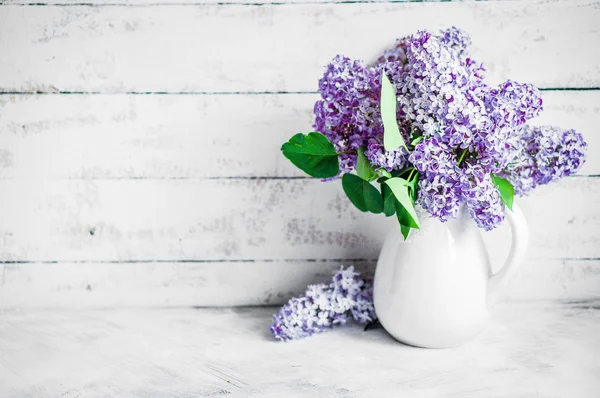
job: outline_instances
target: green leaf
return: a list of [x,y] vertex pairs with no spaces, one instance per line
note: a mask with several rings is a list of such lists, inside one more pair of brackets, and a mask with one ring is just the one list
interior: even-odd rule
[[409,224],[415,225],[415,228],[420,228],[419,220],[414,207],[414,203],[409,191],[409,182],[404,179],[397,177],[386,180],[385,182],[391,189],[394,195],[398,201],[406,211],[406,214],[398,214],[398,207],[395,208],[399,218],[406,216],[411,220],[402,225],[410,226]]
[[338,155],[334,147],[328,139],[323,135],[317,132],[312,132],[307,135],[300,133],[295,135],[287,142],[282,145],[281,149],[285,157],[289,159],[293,164],[311,176],[318,178],[328,178],[336,176],[339,171]]
[[496,176],[492,174],[491,175],[493,183],[497,186],[502,200],[507,207],[512,211],[512,208],[514,200],[514,188],[510,182],[505,179]]
[[411,146],[415,146],[420,142],[424,139],[423,138],[422,136],[419,136],[417,137],[410,142]]
[[416,172],[408,183],[409,188],[410,188],[409,192],[414,203],[417,200],[419,175],[421,173],[417,172]]
[[370,163],[368,159],[364,153],[364,148],[360,147],[357,152],[357,158],[356,169],[358,176],[365,180],[370,181],[375,179],[379,176]]
[[405,225],[400,225],[401,232],[405,241],[408,237],[411,229],[410,227],[403,226]]
[[383,168],[380,168],[376,170],[378,172],[383,176],[387,178],[392,178],[392,174],[390,172]]
[[418,220],[416,221],[414,220],[406,208],[396,200],[395,205],[396,214],[400,225],[405,227],[418,229],[419,225],[417,224]]
[[396,111],[397,101],[394,87],[387,77],[384,71],[382,71],[382,83],[380,103],[381,115],[384,127],[384,147],[386,151],[392,151],[402,146],[408,150],[399,129],[396,116]]
[[351,174],[344,174],[342,178],[342,187],[347,196],[350,200],[359,210],[364,212],[369,211],[373,213],[381,213],[383,210],[383,201],[380,192],[371,184],[358,176]]
[[395,208],[395,204],[397,201],[394,195],[389,186],[388,187],[385,183],[381,183],[381,190],[383,201],[383,212],[387,218],[395,214],[396,209]]

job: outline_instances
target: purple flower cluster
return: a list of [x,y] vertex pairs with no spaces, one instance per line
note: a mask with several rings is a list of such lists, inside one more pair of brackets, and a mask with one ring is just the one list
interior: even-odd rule
[[382,134],[368,139],[365,154],[372,165],[381,167],[389,171],[401,169],[408,164],[407,152],[401,147],[391,151],[385,151],[383,144],[383,132]]
[[444,31],[442,31],[442,35],[440,37],[440,42],[446,46],[451,48],[460,55],[468,50],[471,44],[471,39],[469,35],[464,31],[456,27],[452,27]]
[[376,93],[371,83],[373,79],[372,73],[362,62],[353,60],[342,56],[338,56],[331,61],[319,83],[322,100],[317,101],[314,107],[315,121],[314,128],[326,136],[334,145],[337,151],[341,152],[340,159],[340,172],[347,172],[352,170],[356,163],[356,150],[364,145],[365,137],[373,136],[373,130],[381,127],[380,118],[377,113],[376,102]]
[[584,163],[587,149],[587,145],[580,134],[573,130],[564,130],[550,126],[533,127],[528,125],[523,125],[510,139],[510,151],[509,162],[500,175],[508,180],[514,187],[517,194],[521,196],[528,194],[534,188],[576,173]]
[[[412,166],[420,172],[418,203],[432,215],[443,221],[456,216],[464,204],[479,227],[489,230],[499,225],[504,218],[504,206],[490,174],[504,175],[514,184],[518,193],[523,194],[536,186],[574,172],[583,161],[585,144],[575,131],[559,132],[556,128],[529,128],[524,124],[542,111],[541,93],[531,85],[508,80],[496,87],[488,86],[484,81],[484,67],[469,56],[470,36],[458,28],[450,28],[436,35],[423,31],[397,41],[393,47],[385,51],[373,67],[338,55],[331,63],[319,83],[322,99],[315,104],[315,129],[326,135],[341,153],[340,173],[351,172],[355,165],[357,149],[362,146],[371,165],[393,171]],[[387,152],[383,147],[383,128],[379,108],[382,70],[395,87],[398,102],[397,119],[400,130],[407,143],[420,136],[423,140],[407,152],[403,147]]]
[[319,88],[322,98],[314,106],[315,121],[314,128],[326,136],[334,145],[336,149],[340,154],[340,173],[350,172],[356,165],[356,150],[360,147],[366,147],[365,155],[373,165],[385,168],[389,171],[402,168],[406,162],[406,152],[402,149],[387,153],[383,149],[383,125],[380,115],[379,107],[381,84],[380,72],[376,69],[367,67],[364,63],[341,56],[336,56],[328,66],[324,75],[319,82]]
[[453,27],[438,37],[425,32],[419,32],[407,41],[406,51],[409,68],[396,83],[397,94],[403,117],[425,137],[414,149],[409,158],[410,162],[421,174],[419,202],[429,213],[443,221],[457,216],[463,202],[479,227],[489,230],[500,224],[504,217],[504,208],[499,194],[491,179],[490,173],[499,172],[505,163],[508,148],[506,141],[512,130],[541,111],[541,99],[538,91],[529,85],[508,81],[493,89],[483,83],[483,68],[470,59],[467,51],[470,40],[467,34]]
[[365,324],[376,319],[372,298],[372,291],[373,287],[371,282],[360,278],[359,272],[354,271],[354,267],[350,266],[344,270],[343,268],[335,272],[331,284],[321,284],[309,286],[304,294],[297,298],[293,298],[274,315],[274,321],[270,331],[278,340],[285,341],[304,338],[316,333],[328,330],[335,325],[344,325],[351,318],[360,323]]

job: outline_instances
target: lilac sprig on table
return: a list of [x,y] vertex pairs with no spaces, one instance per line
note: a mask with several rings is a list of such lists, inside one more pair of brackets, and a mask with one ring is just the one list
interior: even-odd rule
[[[495,87],[485,84],[485,68],[469,55],[471,40],[467,32],[451,27],[437,35],[423,30],[399,40],[371,65],[339,55],[332,60],[319,82],[321,97],[314,106],[316,132],[306,135],[298,134],[282,147],[283,153],[297,166],[312,176],[329,180],[341,177],[344,192],[359,210],[396,216],[405,239],[412,228],[421,228],[414,205],[420,205],[432,216],[443,222],[456,217],[464,207],[481,229],[490,230],[503,223],[506,208],[511,209],[515,193],[523,196],[536,187],[575,173],[584,162],[586,145],[581,135],[573,131],[550,127],[533,127],[525,124],[543,110],[540,92],[530,84],[508,80]],[[381,189],[372,185],[375,180]]]
[[353,265],[346,268],[335,271],[331,283],[325,284],[310,285],[303,295],[289,300],[274,317],[274,322],[270,329],[276,339],[285,341],[304,338],[328,330],[337,325],[344,325],[351,319],[362,324],[368,323],[376,320],[372,299],[373,289],[372,282],[361,278],[359,273],[355,271]]

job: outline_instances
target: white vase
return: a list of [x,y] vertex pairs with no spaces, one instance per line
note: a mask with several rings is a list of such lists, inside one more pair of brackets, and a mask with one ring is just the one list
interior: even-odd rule
[[489,310],[496,300],[499,290],[509,282],[524,258],[528,241],[528,229],[526,221],[516,203],[511,211],[506,209],[506,216],[512,228],[512,242],[511,251],[503,268],[497,274],[492,274],[489,259],[478,228],[466,210],[462,209],[458,217],[443,223],[436,219],[422,219],[422,230],[412,231],[408,240],[404,242],[397,226],[386,238],[378,260],[374,283],[374,304],[377,315],[382,325],[395,339],[413,346],[432,348],[443,348],[457,346],[473,338],[484,327],[489,315]]

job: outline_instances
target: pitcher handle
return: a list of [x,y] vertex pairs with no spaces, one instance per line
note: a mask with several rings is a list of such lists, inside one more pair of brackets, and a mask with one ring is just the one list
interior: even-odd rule
[[505,213],[511,226],[512,238],[511,248],[507,259],[502,269],[489,278],[487,289],[488,305],[493,305],[497,299],[499,293],[513,278],[521,264],[525,256],[528,246],[529,234],[528,225],[525,217],[516,203],[513,203],[513,210],[506,209]]

